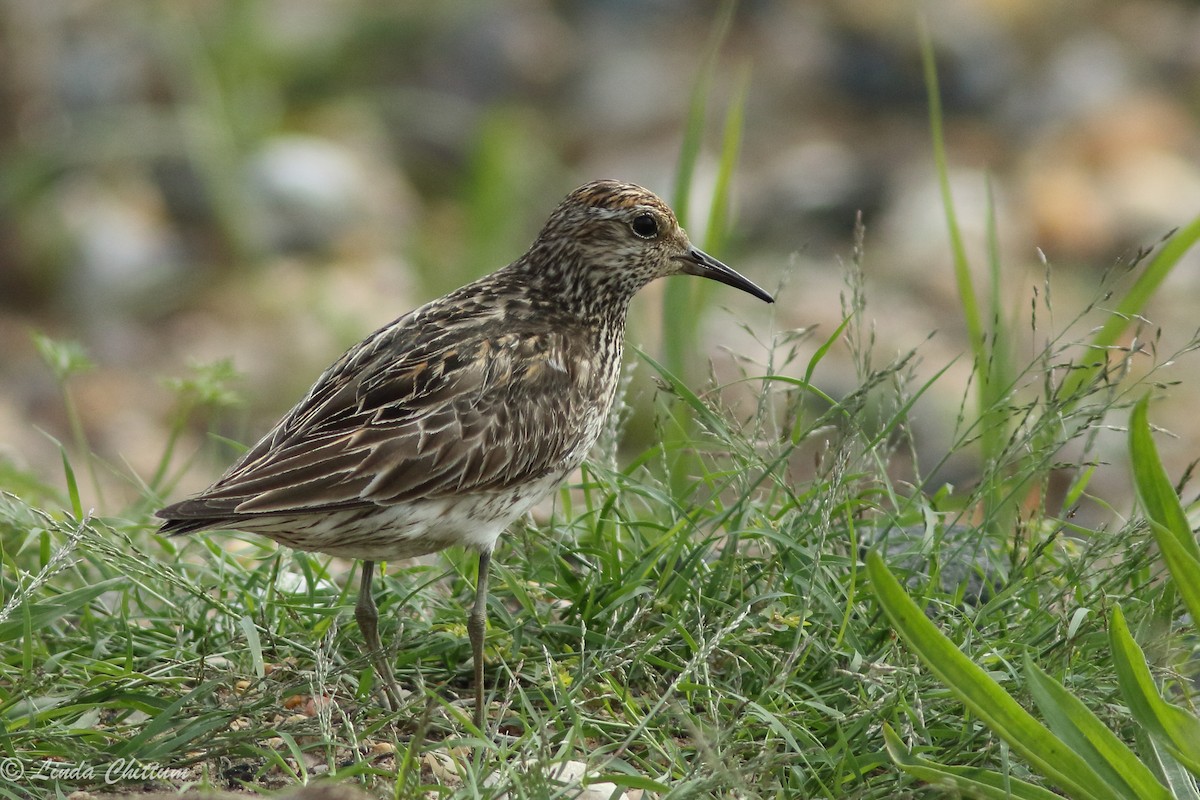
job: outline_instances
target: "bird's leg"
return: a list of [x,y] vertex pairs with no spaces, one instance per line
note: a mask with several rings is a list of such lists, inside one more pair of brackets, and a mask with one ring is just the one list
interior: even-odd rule
[[469,615],[467,624],[473,656],[475,699],[475,725],[480,731],[484,730],[485,709],[484,702],[484,648],[486,628],[486,611],[488,588],[488,577],[491,554],[490,550],[485,550],[480,553],[479,560],[475,602]]
[[385,655],[377,629],[378,613],[371,587],[374,569],[374,562],[370,560],[363,560],[362,565],[360,588],[355,609],[355,617],[364,639],[368,655],[375,669],[378,679],[381,684],[385,701],[391,711],[397,711],[401,708],[400,695],[389,663]]

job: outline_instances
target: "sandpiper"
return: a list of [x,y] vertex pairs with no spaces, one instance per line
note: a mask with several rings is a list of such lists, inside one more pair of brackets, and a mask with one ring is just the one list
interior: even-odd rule
[[389,704],[399,708],[399,692],[380,640],[371,586],[375,561],[411,558],[458,544],[479,551],[476,596],[467,622],[473,656],[476,728],[484,728],[483,666],[489,562],[498,537],[512,522],[549,494],[582,462],[602,431],[619,382],[628,305],[638,290],[656,278],[684,273],[714,279],[772,303],[771,294],[692,245],[669,207],[651,191],[628,183],[602,179],[577,188],[558,205],[527,252],[511,264],[396,319],[351,348],[327,369],[298,404],[206,491],[158,511],[163,531],[179,534],[209,529],[234,529],[261,534],[292,548],[363,560],[355,616]]

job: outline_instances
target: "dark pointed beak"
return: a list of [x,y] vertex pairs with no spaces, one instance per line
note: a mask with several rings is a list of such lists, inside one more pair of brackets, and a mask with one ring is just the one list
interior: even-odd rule
[[685,255],[677,256],[676,259],[682,262],[684,273],[714,280],[746,292],[768,303],[773,303],[774,299],[770,294],[731,268],[695,247],[691,247]]

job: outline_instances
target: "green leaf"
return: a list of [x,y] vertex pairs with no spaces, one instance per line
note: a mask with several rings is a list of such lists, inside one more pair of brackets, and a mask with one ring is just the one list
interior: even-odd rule
[[83,520],[84,516],[81,499],[76,477],[68,456],[66,449],[60,444],[60,453],[71,506],[72,512],[76,520]]
[[1050,728],[1065,743],[1078,753],[1122,796],[1133,799],[1171,800],[1171,794],[1156,778],[1152,771],[1077,698],[1026,657],[1025,672],[1033,698]]
[[265,676],[265,669],[260,638],[256,627],[252,619],[244,615],[238,619],[238,623],[246,638],[256,676],[261,679]]
[[1158,692],[1143,652],[1131,635],[1120,608],[1114,605],[1110,619],[1109,638],[1121,692],[1134,718],[1184,766],[1195,775],[1200,776],[1200,720],[1183,708],[1165,701]]
[[[189,719],[178,714],[186,704],[200,697],[213,694],[223,683],[217,679],[202,684],[159,711],[137,734],[116,750],[115,755],[119,757],[132,757],[136,758],[147,757],[147,753],[156,752],[157,748],[148,747],[152,739],[160,734],[178,727]],[[223,715],[223,719],[228,719],[228,715]]]
[[[29,621],[32,628],[44,628],[64,616],[78,611],[93,600],[108,591],[115,591],[123,587],[127,579],[123,576],[118,576],[53,597],[34,600],[26,599],[23,605],[29,607]],[[10,641],[20,635],[25,625],[24,619],[6,621],[0,625],[0,641]]]
[[[672,207],[681,223],[687,226],[692,182],[702,147],[708,101],[721,47],[731,25],[735,8],[735,2],[725,2],[718,14],[704,52],[704,61],[691,94],[671,202]],[[666,283],[663,292],[663,361],[674,374],[686,375],[689,348],[697,317],[695,305],[699,287],[695,281],[671,280]]]
[[958,223],[950,186],[942,123],[943,119],[935,57],[931,38],[925,20],[921,18],[919,27],[920,45],[929,110],[931,134],[936,169],[947,229],[949,234],[957,288],[973,352],[979,369],[983,369],[987,362],[984,329],[960,227]]
[[1200,620],[1200,562],[1185,547],[1180,538],[1156,522],[1151,521],[1151,526],[1163,560],[1174,581],[1175,586],[1193,620]]
[[707,103],[712,84],[720,49],[732,22],[736,4],[730,0],[724,3],[716,19],[705,50],[704,62],[690,96],[687,120],[680,155],[672,201],[672,206],[681,221],[687,217],[691,185],[702,142]]
[[1113,314],[1093,339],[1093,345],[1097,347],[1107,347],[1115,343],[1130,323],[1142,309],[1171,271],[1200,238],[1200,215],[1174,233],[1160,248],[1131,288],[1118,302]]
[[744,69],[737,90],[728,110],[722,138],[722,148],[704,242],[704,249],[711,255],[722,257],[729,224],[729,211],[732,179],[738,160],[745,116],[745,105],[749,82],[749,69]]
[[890,725],[885,724],[883,729],[886,748],[892,760],[906,772],[934,786],[955,790],[964,794],[996,800],[1009,800],[1014,797],[1020,800],[1061,800],[1060,796],[1037,785],[994,771],[977,768],[945,766],[916,755],[907,749]]
[[1176,536],[1192,558],[1200,560],[1200,547],[1194,537],[1187,517],[1159,457],[1148,419],[1148,398],[1144,397],[1135,405],[1130,422],[1130,446],[1134,477],[1139,497],[1151,518]]
[[816,350],[808,362],[803,380],[804,385],[810,384],[814,372],[819,363],[823,360],[833,346],[840,341],[842,336],[853,319],[853,313],[847,315],[833,332]]
[[1151,528],[1163,559],[1192,618],[1200,621],[1200,548],[1192,531],[1190,523],[1158,454],[1148,419],[1148,398],[1144,398],[1135,405],[1129,424],[1129,443],[1133,475],[1138,496],[1151,524]]
[[727,439],[729,435],[728,425],[724,418],[717,413],[666,366],[660,363],[639,348],[631,347],[635,354],[650,365],[662,378],[676,395],[697,415],[697,419],[710,431],[721,431]]
[[925,615],[887,568],[880,553],[872,550],[867,556],[867,569],[872,588],[897,633],[922,661],[972,713],[979,717],[992,731],[1029,762],[1034,769],[1072,797],[1121,798],[1087,762],[1026,711],[981,668],[964,655]]
[[1108,319],[1094,336],[1090,344],[1100,355],[1093,364],[1083,365],[1078,369],[1071,370],[1064,380],[1059,393],[1061,397],[1074,397],[1081,387],[1094,379],[1097,374],[1108,368],[1108,363],[1103,354],[1116,343],[1172,270],[1200,238],[1200,216],[1173,234],[1161,247],[1124,296],[1120,298]]
[[1200,792],[1195,779],[1189,771],[1160,744],[1156,737],[1150,736],[1143,727],[1138,733],[1139,748],[1143,753],[1143,758],[1148,761],[1152,760],[1152,764],[1176,800],[1200,800]]
[[611,772],[584,779],[583,785],[589,785],[604,782],[612,783],[621,788],[639,789],[645,791],[666,794],[672,790],[670,786],[647,776]]

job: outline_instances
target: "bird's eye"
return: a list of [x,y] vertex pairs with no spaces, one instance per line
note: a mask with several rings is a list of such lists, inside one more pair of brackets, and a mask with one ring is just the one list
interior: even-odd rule
[[654,216],[648,213],[644,213],[637,216],[632,220],[631,225],[632,230],[637,236],[648,239],[656,237],[659,231],[658,227],[658,223]]

